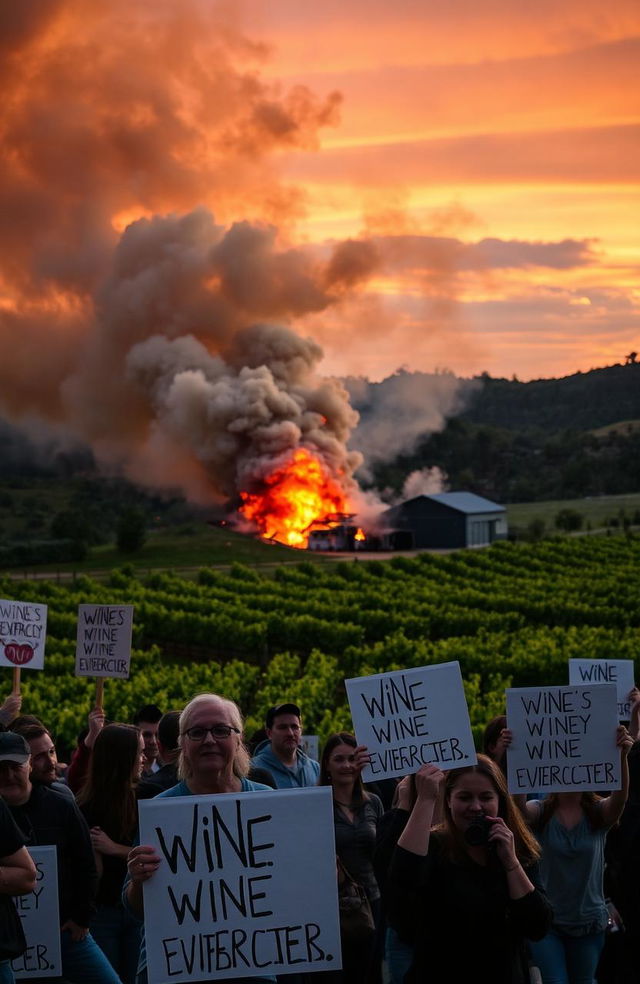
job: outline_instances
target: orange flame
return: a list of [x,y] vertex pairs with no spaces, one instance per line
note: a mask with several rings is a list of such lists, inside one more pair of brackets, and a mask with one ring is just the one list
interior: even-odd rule
[[337,482],[328,473],[322,462],[306,448],[299,448],[294,453],[290,461],[270,474],[265,481],[265,489],[261,494],[240,493],[243,504],[240,508],[242,515],[257,526],[262,536],[292,546],[302,548],[306,547],[309,527],[316,521],[320,521],[329,515],[348,511],[348,502],[346,494]]
[[362,529],[360,528],[359,527],[354,537],[355,541],[365,541],[366,537]]

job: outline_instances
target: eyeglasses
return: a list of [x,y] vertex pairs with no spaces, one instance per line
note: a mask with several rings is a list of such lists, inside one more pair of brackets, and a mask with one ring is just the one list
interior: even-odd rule
[[240,734],[240,729],[228,725],[218,724],[208,728],[197,726],[187,729],[183,734],[187,736],[191,741],[198,742],[203,741],[209,734],[216,739],[228,739],[232,733]]

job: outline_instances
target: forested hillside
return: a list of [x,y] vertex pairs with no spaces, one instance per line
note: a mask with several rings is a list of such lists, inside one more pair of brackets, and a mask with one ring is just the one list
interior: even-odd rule
[[621,494],[640,490],[640,364],[633,364],[575,374],[564,379],[539,380],[526,383],[482,376],[465,412],[449,420],[443,431],[420,439],[412,452],[374,467],[374,484],[400,490],[409,472],[438,465],[447,475],[449,487],[466,489],[503,502],[513,502]]

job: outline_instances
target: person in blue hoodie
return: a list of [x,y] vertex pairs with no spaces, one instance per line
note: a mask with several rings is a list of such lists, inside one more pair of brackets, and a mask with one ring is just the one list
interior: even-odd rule
[[265,723],[267,739],[258,745],[251,763],[252,767],[267,770],[273,777],[277,788],[290,788],[315,786],[318,782],[320,767],[318,762],[308,757],[299,746],[302,731],[300,707],[292,703],[283,703],[268,710]]

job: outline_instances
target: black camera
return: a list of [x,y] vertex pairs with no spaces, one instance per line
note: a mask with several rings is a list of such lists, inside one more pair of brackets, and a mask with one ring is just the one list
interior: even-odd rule
[[464,839],[470,846],[475,847],[486,846],[489,839],[489,834],[492,827],[492,822],[484,815],[473,818],[464,832]]

